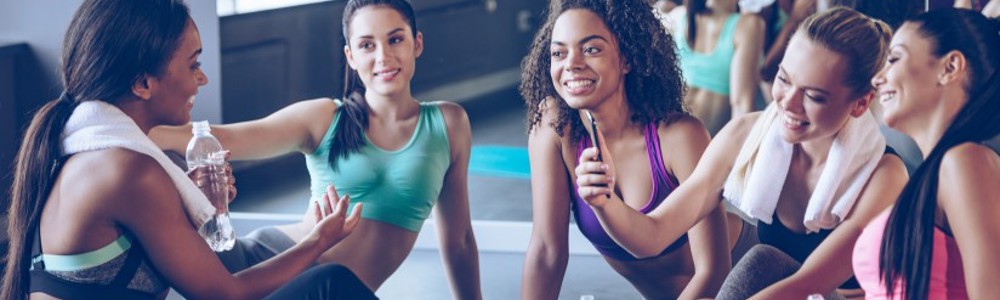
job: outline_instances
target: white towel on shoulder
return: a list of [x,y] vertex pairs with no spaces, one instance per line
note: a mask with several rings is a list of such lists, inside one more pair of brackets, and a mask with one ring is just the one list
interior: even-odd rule
[[[809,232],[815,232],[821,229],[832,229],[846,218],[885,151],[886,143],[873,116],[868,112],[857,118],[851,117],[834,139],[824,167],[808,203],[803,222]],[[723,197],[746,216],[770,224],[789,169],[794,147],[780,137],[781,123],[780,109],[772,102],[754,124],[746,141],[743,145],[724,187]]]
[[207,198],[182,169],[173,163],[138,126],[131,118],[115,106],[103,101],[85,101],[77,106],[70,117],[62,134],[63,155],[118,147],[128,149],[152,157],[161,165],[173,181],[181,196],[183,206],[188,216],[195,228],[200,228],[216,211]]

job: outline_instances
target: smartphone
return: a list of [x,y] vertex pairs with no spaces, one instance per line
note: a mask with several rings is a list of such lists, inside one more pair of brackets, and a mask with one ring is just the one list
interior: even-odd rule
[[[598,151],[597,157],[597,161],[603,162],[601,146],[595,119],[590,111],[586,111],[586,112],[590,122],[591,129],[590,136],[592,144]],[[601,186],[606,187],[606,184],[595,184],[595,186]],[[610,195],[607,196],[610,198]]]
[[596,125],[596,121],[591,112],[587,111],[587,115],[590,121],[591,130],[590,135],[591,140],[592,144],[598,150],[597,161],[603,161],[601,150],[601,146]]
[[[587,116],[590,120],[590,142],[597,150],[597,161],[604,161],[601,151],[601,139],[597,137],[597,120],[594,120],[594,114],[591,114],[589,110],[587,112]],[[595,184],[595,186],[608,186],[605,184]]]

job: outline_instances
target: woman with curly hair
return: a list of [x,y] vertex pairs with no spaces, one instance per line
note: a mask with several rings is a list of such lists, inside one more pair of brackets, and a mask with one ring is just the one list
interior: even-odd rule
[[641,214],[668,204],[663,199],[687,179],[709,141],[708,133],[699,121],[686,113],[682,101],[684,89],[673,42],[645,3],[639,0],[573,0],[553,3],[546,23],[536,36],[530,54],[524,60],[521,92],[528,105],[529,149],[532,173],[533,229],[522,278],[522,299],[556,299],[568,260],[568,228],[570,213],[574,216],[579,229],[617,272],[626,278],[647,299],[714,297],[730,265],[723,210],[718,208],[681,238],[648,254],[638,255],[621,247],[606,233],[589,205],[577,194],[574,182],[582,183],[574,172],[583,150],[592,146],[591,134],[595,134],[605,160],[614,162],[625,171],[615,180],[618,188],[605,195],[635,213]]
[[612,164],[590,161],[599,154],[591,149],[584,151],[577,171],[580,194],[597,214],[603,228],[623,247],[637,254],[650,255],[679,240],[706,216],[713,216],[722,196],[750,220],[757,221],[757,232],[762,244],[754,247],[733,268],[716,299],[804,299],[812,293],[828,294],[840,287],[845,295],[860,293],[858,283],[851,279],[851,249],[865,225],[888,206],[903,187],[907,174],[901,159],[888,148],[869,109],[874,96],[870,80],[881,68],[891,32],[886,25],[847,8],[835,8],[806,19],[791,39],[789,48],[780,65],[772,92],[775,100],[765,111],[748,114],[729,123],[713,140],[688,180],[667,197],[664,204],[645,215],[604,196],[619,185],[614,174],[625,174]]

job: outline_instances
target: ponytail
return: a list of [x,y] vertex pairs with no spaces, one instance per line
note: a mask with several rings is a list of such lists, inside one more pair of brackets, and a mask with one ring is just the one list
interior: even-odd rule
[[27,130],[18,152],[14,173],[14,179],[11,189],[11,203],[8,212],[8,227],[9,245],[3,279],[0,285],[0,299],[20,300],[26,299],[28,282],[28,267],[31,261],[32,243],[33,238],[37,233],[39,220],[61,166],[62,149],[60,136],[76,104],[71,96],[64,92],[60,98],[47,103],[36,113]]
[[696,27],[697,26],[696,19],[697,15],[705,13],[708,11],[706,0],[685,0],[687,26],[685,35],[687,43],[693,50],[697,32]]
[[342,96],[343,105],[337,109],[341,114],[336,126],[337,130],[334,134],[329,151],[328,160],[332,170],[338,171],[338,159],[346,158],[351,154],[359,151],[366,143],[364,135],[368,127],[369,113],[370,109],[364,95],[366,90],[358,75],[357,71],[351,69],[349,65],[345,65],[345,76],[344,91]]
[[922,14],[908,21],[918,25],[920,33],[932,43],[932,55],[938,58],[951,51],[960,51],[968,61],[968,84],[965,88],[969,96],[967,103],[957,114],[940,139],[907,183],[897,201],[887,222],[881,246],[879,263],[882,279],[888,291],[895,291],[899,284],[903,284],[904,300],[926,299],[929,291],[935,220],[937,209],[939,173],[942,162],[948,150],[958,145],[969,142],[984,142],[1000,134],[1000,93],[1000,74],[1000,39],[997,22],[983,17],[980,13],[969,10],[948,8]]

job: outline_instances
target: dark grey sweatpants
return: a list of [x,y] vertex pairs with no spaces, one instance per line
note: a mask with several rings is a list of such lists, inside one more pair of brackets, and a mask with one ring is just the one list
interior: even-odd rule
[[264,227],[255,230],[243,237],[238,238],[232,250],[224,252],[217,253],[217,255],[222,262],[231,273],[236,273],[273,257],[280,253],[289,249],[295,245],[295,242],[282,232],[274,227]]

